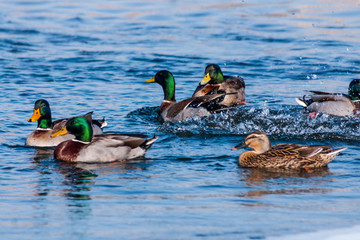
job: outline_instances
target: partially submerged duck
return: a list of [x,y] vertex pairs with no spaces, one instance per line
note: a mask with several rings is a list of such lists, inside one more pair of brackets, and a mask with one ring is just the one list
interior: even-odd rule
[[64,135],[71,134],[75,136],[75,139],[71,139],[61,143],[57,146],[54,152],[54,158],[60,160],[71,162],[83,162],[92,163],[111,162],[136,158],[144,155],[145,153],[157,139],[159,137],[155,137],[147,139],[145,135],[126,135],[107,133],[94,136],[90,122],[85,117],[75,117],[68,120],[65,126],[57,132],[50,135],[55,139]]
[[[37,122],[37,129],[30,134],[27,138],[25,144],[29,146],[48,147],[56,146],[60,143],[67,140],[74,138],[75,136],[70,134],[64,135],[58,138],[51,138],[51,135],[59,130],[64,127],[68,119],[60,119],[53,122],[51,115],[51,110],[48,101],[42,99],[38,99],[35,103],[33,115],[28,119],[28,122]],[[94,134],[102,134],[102,128],[107,125],[105,118],[100,121],[92,120],[92,111],[84,115],[92,124]]]
[[[220,93],[228,93],[224,98],[219,104],[221,104],[228,107],[240,105],[244,104],[245,98],[245,83],[242,77],[236,76],[224,76],[222,72],[220,67],[216,64],[209,64],[205,69],[204,77],[200,82],[193,95],[193,97],[203,96],[206,95]],[[234,93],[230,95],[229,93]]]
[[178,102],[175,99],[175,81],[173,75],[169,71],[163,70],[156,73],[156,75],[152,78],[145,81],[151,83],[155,82],[162,86],[164,94],[164,99],[160,107],[160,114],[164,121],[181,121],[185,120],[190,117],[200,116],[201,117],[208,116],[217,111],[225,109],[217,104],[217,103],[221,101],[226,97],[227,93],[222,93],[214,94],[198,97],[194,97]]
[[286,169],[303,168],[305,169],[310,168],[317,168],[326,166],[342,151],[347,148],[342,148],[333,150],[331,146],[308,145],[290,144],[280,144],[272,146],[268,137],[264,132],[257,131],[248,135],[243,142],[242,142],[231,150],[235,150],[248,147],[253,149],[253,151],[244,151],[239,157],[238,162],[240,166],[246,167],[269,168],[282,168]]
[[[335,116],[347,116],[352,114],[359,115],[358,111],[360,108],[360,79],[355,79],[350,82],[348,90],[348,94],[336,93],[331,93],[319,91],[307,91],[314,94],[310,95],[304,95],[302,99],[296,97],[296,102],[311,112],[322,113]],[[308,97],[310,99],[305,99]]]

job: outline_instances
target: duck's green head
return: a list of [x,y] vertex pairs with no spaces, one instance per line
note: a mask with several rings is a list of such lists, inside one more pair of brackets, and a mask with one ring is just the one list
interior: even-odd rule
[[349,97],[353,100],[360,100],[360,79],[355,79],[351,81],[349,85],[348,92]]
[[223,82],[223,74],[220,68],[217,64],[209,64],[205,69],[204,77],[203,78],[200,83],[200,85],[211,84],[218,84]]
[[146,82],[150,83],[155,82],[161,85],[163,89],[164,93],[164,100],[172,101],[176,101],[175,98],[175,81],[173,76],[172,73],[166,70],[162,70],[162,71],[157,72],[155,76],[152,78],[145,81]]
[[62,129],[55,133],[50,136],[53,137],[65,135],[70,133],[71,134],[75,135],[75,139],[85,142],[89,142],[92,140],[93,134],[93,129],[90,123],[86,118],[82,117],[76,117],[69,119],[66,124]]
[[43,99],[40,99],[35,102],[35,103],[33,115],[28,120],[28,122],[33,122],[37,121],[38,123],[38,128],[42,128],[44,129],[48,128],[52,128],[52,123],[51,112],[50,107],[48,101],[47,101]]

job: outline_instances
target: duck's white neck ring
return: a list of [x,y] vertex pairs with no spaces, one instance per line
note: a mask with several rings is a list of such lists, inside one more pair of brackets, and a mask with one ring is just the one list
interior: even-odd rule
[[85,142],[80,140],[74,139],[72,139],[72,141],[79,142],[85,144],[89,144],[92,142]]

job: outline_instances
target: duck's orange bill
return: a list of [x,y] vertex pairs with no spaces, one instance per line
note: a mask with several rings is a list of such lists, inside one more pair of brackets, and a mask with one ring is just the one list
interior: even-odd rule
[[148,79],[144,82],[151,83],[155,82],[155,77]]
[[53,138],[57,136],[62,136],[68,134],[68,132],[66,128],[66,127],[65,125],[62,129],[52,134],[51,137]]
[[26,121],[31,122],[35,122],[41,117],[40,110],[41,109],[34,109],[34,111],[33,115]]
[[239,150],[235,147],[234,147],[230,150],[234,151],[235,150]]

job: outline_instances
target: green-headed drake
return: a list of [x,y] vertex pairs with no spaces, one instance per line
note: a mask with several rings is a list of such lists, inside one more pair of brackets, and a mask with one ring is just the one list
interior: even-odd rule
[[68,120],[63,128],[57,132],[53,133],[51,136],[55,139],[62,136],[70,134],[75,136],[75,139],[70,139],[59,144],[54,151],[54,158],[60,160],[71,162],[86,162],[91,163],[110,162],[130,159],[143,156],[146,152],[156,140],[159,137],[154,137],[149,139],[145,139],[146,135],[124,135],[108,133],[94,136],[90,122],[85,117],[75,117]]
[[280,144],[272,146],[268,137],[264,132],[257,131],[248,135],[239,145],[235,146],[232,150],[248,147],[253,149],[253,151],[244,151],[239,157],[238,162],[240,166],[246,167],[269,168],[281,168],[285,169],[304,168],[317,168],[326,166],[342,151],[347,148],[342,148],[333,150],[330,146],[288,144]]
[[[35,103],[33,115],[28,119],[28,122],[36,122],[37,120],[38,125],[36,130],[29,135],[26,140],[26,145],[32,146],[45,147],[57,146],[61,142],[74,138],[76,136],[69,134],[65,135],[58,138],[51,138],[51,134],[55,133],[64,127],[68,119],[62,119],[52,122],[51,111],[48,101],[42,99],[38,99]],[[83,116],[87,118],[92,122],[93,130],[95,134],[102,134],[102,128],[107,125],[105,118],[101,121],[92,120],[92,112],[87,113]]]
[[[358,115],[358,111],[360,110],[360,79],[355,79],[350,82],[348,90],[348,94],[336,93],[332,93],[317,91],[307,91],[313,93],[313,95],[304,95],[302,99],[296,97],[296,102],[311,112],[322,113],[335,116],[345,116],[353,114]],[[306,99],[307,96],[310,99]]]
[[[193,95],[194,97],[202,96],[217,93],[227,93],[224,99],[218,103],[228,107],[240,105],[244,104],[245,98],[245,83],[242,77],[236,76],[230,77],[232,76],[224,76],[220,67],[216,64],[209,64],[205,69],[204,77],[200,82]],[[233,92],[235,94],[229,94]]]
[[202,117],[211,115],[214,112],[224,109],[223,106],[218,105],[217,103],[223,100],[224,97],[226,97],[226,93],[222,93],[209,95],[198,97],[194,97],[178,102],[175,99],[175,81],[173,75],[169,71],[164,70],[157,72],[153,78],[146,80],[146,82],[155,82],[162,86],[164,94],[164,99],[160,107],[160,114],[164,121],[183,121],[190,117],[198,116]]

